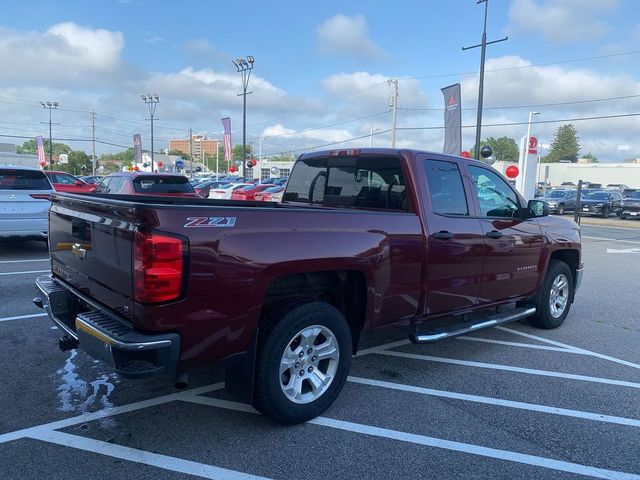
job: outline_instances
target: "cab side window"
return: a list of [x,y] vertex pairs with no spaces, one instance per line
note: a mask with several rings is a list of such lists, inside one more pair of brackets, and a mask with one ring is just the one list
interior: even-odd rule
[[123,190],[127,180],[126,177],[113,177],[109,185],[107,193],[112,194],[121,194]]
[[461,175],[458,166],[455,162],[442,161],[438,160],[425,160],[425,170],[432,208],[434,213],[442,215],[469,215],[469,211]]
[[504,180],[492,171],[476,166],[468,166],[475,186],[482,217],[506,217],[510,218],[517,217],[520,209],[519,201],[516,194]]
[[104,178],[97,187],[95,191],[96,193],[100,194],[104,194],[109,193],[109,183],[111,182],[112,178]]

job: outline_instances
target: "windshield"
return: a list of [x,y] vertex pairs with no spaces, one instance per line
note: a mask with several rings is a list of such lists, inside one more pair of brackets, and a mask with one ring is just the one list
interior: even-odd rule
[[547,198],[564,198],[566,194],[566,192],[564,191],[552,191],[547,194]]
[[39,171],[11,169],[0,169],[0,190],[51,190],[51,185],[43,173]]
[[193,193],[194,191],[187,178],[179,176],[172,177],[168,176],[145,176],[143,177],[138,177],[133,180],[133,185],[135,193]]
[[627,195],[626,198],[636,199],[640,199],[640,190],[638,191],[632,192]]
[[592,192],[585,195],[584,194],[584,199],[589,200],[608,200],[610,195],[604,192]]

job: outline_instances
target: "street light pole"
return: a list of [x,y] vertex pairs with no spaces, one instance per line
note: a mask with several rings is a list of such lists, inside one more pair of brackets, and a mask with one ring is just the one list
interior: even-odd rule
[[246,150],[246,96],[253,92],[247,92],[247,89],[250,77],[254,64],[254,56],[247,56],[246,60],[241,58],[232,61],[237,70],[241,75],[243,89],[243,93],[237,95],[239,96],[243,96],[243,134],[241,174],[244,178],[245,174]]
[[481,126],[482,122],[483,97],[484,81],[484,74],[485,60],[486,46],[492,44],[506,41],[508,37],[493,41],[487,43],[486,36],[487,15],[488,5],[488,0],[477,0],[477,4],[483,3],[485,4],[484,17],[484,24],[482,40],[481,44],[462,48],[463,51],[476,48],[481,46],[481,54],[480,71],[478,100],[475,148],[474,152],[476,161],[480,159]]
[[159,96],[156,94],[148,94],[146,95],[141,95],[142,100],[148,105],[150,115],[151,129],[151,172],[154,172],[154,120],[156,108],[159,101]]
[[[49,141],[50,139],[49,148],[49,163],[51,167],[53,165],[52,146],[52,115],[51,113],[52,109],[57,109],[58,105],[58,102],[50,102],[52,101],[43,102],[41,101],[40,103],[44,108],[49,110],[49,122],[48,120],[49,128]],[[40,122],[43,123],[45,122]]]

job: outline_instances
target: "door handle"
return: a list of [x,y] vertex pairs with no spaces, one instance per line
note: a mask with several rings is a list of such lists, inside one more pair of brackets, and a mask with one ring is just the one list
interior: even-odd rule
[[442,231],[431,234],[433,235],[430,236],[435,239],[446,240],[452,239],[454,235],[450,232],[446,231]]
[[490,238],[497,239],[503,237],[504,235],[500,232],[496,230],[493,230],[486,233],[486,236]]

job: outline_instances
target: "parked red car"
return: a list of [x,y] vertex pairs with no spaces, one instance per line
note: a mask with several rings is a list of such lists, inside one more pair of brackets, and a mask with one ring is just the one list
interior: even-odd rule
[[137,195],[154,195],[187,197],[200,197],[196,192],[186,176],[171,174],[162,174],[143,172],[117,172],[109,175],[102,179],[95,189],[95,193],[100,194]]
[[44,173],[51,183],[54,190],[58,192],[77,193],[87,193],[94,190],[94,186],[83,181],[65,172],[55,171],[44,171]]
[[277,186],[270,184],[259,184],[255,185],[251,185],[237,190],[232,193],[231,198],[233,200],[248,200],[252,201],[255,200],[255,195],[260,192],[269,188]]

